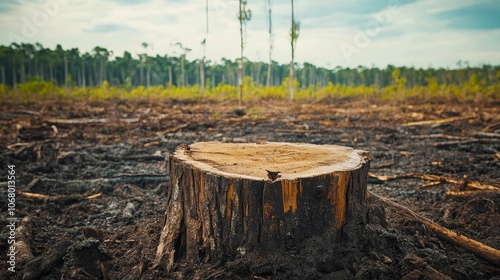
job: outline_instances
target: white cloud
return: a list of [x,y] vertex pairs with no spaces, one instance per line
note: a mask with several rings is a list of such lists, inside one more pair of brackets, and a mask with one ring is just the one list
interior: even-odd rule
[[[315,2],[314,6],[309,2],[297,0],[296,13],[301,23],[301,32],[297,46],[296,59],[299,63],[308,62],[332,68],[338,65],[351,67],[376,65],[384,68],[388,64],[426,67],[431,64],[436,67],[454,67],[457,60],[467,60],[473,65],[483,63],[500,64],[500,34],[498,29],[488,30],[465,30],[448,28],[446,20],[437,20],[433,14],[487,1],[467,0],[444,4],[440,1],[422,0],[401,7],[400,12],[391,15],[390,20],[380,25],[379,31],[374,24],[374,15],[353,10],[339,2]],[[0,20],[0,44],[7,45],[12,42],[12,34],[16,34],[25,42],[38,42],[53,49],[57,43],[66,48],[78,47],[82,51],[89,51],[96,46],[105,47],[119,55],[126,51],[136,54],[145,52],[141,42],[151,43],[150,54],[179,54],[180,50],[171,44],[179,42],[193,50],[188,55],[188,59],[198,59],[203,55],[202,41],[205,36],[205,0],[179,1],[152,0],[131,5],[114,1],[80,0],[59,0],[27,1],[1,13]],[[239,25],[236,17],[238,8],[236,0],[210,0],[210,32],[207,39],[207,59],[220,61],[221,58],[236,59],[240,53]],[[253,19],[248,23],[245,55],[252,60],[268,61],[267,11],[265,1],[257,2],[250,1],[249,7],[253,12]],[[273,24],[275,37],[273,59],[281,63],[288,63],[290,58],[290,45],[288,36],[290,23],[290,10],[289,1],[275,0],[273,4]],[[339,47],[343,43],[350,44],[360,50],[347,60]],[[358,32],[368,34],[369,43],[360,47],[355,45]],[[59,7],[47,12],[45,3],[59,3]],[[379,2],[377,7],[384,7]]]

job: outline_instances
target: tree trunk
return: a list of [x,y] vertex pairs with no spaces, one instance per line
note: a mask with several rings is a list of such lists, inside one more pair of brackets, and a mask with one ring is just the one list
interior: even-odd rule
[[21,62],[21,83],[26,83],[26,71],[24,62]]
[[269,62],[267,71],[266,86],[269,87],[271,86],[271,81],[272,61],[272,57],[273,43],[272,24],[272,10],[271,1],[269,0],[267,2],[269,15],[268,13],[268,24],[269,30],[268,28],[269,38]]
[[255,83],[258,88],[260,85],[260,78],[261,66],[261,62],[258,62],[257,65],[256,76]]
[[63,59],[64,61],[64,84],[67,89],[68,86],[68,63],[67,58],[65,55]]
[[173,67],[169,66],[169,73],[168,71],[169,77],[169,87],[173,85],[172,76],[172,68]]
[[151,75],[150,71],[151,69],[148,65],[146,75],[147,75],[146,80],[146,87],[150,87],[151,85],[150,79]]
[[82,58],[81,70],[81,74],[82,88],[84,88],[85,90],[86,86],[85,73],[85,67],[83,59]]
[[0,69],[1,71],[1,83],[5,85],[6,85],[5,67],[3,64]]
[[203,98],[205,87],[205,79],[204,62],[204,57],[201,61],[200,66],[200,92],[201,98]]
[[266,82],[266,86],[268,87],[272,86],[271,81],[271,71],[272,67],[271,69],[272,66],[271,61],[268,65],[267,74]]
[[155,266],[171,270],[175,262],[183,259],[194,262],[223,262],[250,251],[283,250],[296,248],[308,238],[315,236],[325,237],[340,243],[351,241],[362,235],[366,213],[365,201],[367,180],[370,159],[367,152],[340,146],[265,142],[240,144],[213,142],[201,142],[189,146],[181,145],[170,158],[170,187],[168,191],[165,223],[156,253]]
[[185,55],[184,53],[181,57],[181,84],[182,82],[181,86],[184,87],[185,87],[186,80],[185,77],[185,70],[184,66],[185,60]]
[[240,58],[238,66],[238,97],[239,95],[238,102],[239,106],[243,105],[242,104],[242,94],[243,76],[243,60],[244,59]]
[[[49,63],[49,73],[50,81],[53,82],[54,82],[54,77],[53,64],[51,63]],[[57,81],[54,83],[57,84]]]
[[13,85],[14,89],[18,90],[17,89],[17,76],[16,61],[14,57],[13,61],[13,65],[12,70],[13,68],[12,75]]
[[294,100],[294,67],[293,54],[292,56],[292,60],[290,64],[290,75],[289,84],[290,96],[290,100]]

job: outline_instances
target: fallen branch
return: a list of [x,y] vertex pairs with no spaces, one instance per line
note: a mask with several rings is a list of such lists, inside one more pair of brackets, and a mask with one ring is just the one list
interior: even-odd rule
[[447,196],[460,198],[464,197],[483,196],[489,196],[497,194],[500,194],[500,190],[485,190],[465,191],[456,191],[448,190],[446,193]]
[[184,128],[188,127],[189,124],[182,124],[175,127],[170,128],[165,130],[156,132],[156,135],[161,136],[161,135],[165,135],[170,133],[174,133]]
[[439,237],[453,244],[461,247],[472,253],[493,263],[498,266],[500,266],[500,251],[496,249],[463,235],[460,235],[448,229],[443,227],[429,219],[422,216],[399,204],[391,201],[384,197],[382,197],[370,192],[370,195],[390,207],[396,209],[400,213],[410,218],[423,224],[431,229]]
[[477,181],[459,180],[447,177],[435,175],[428,174],[410,173],[395,175],[380,175],[369,172],[369,176],[383,181],[389,181],[397,179],[416,178],[431,181],[436,181],[449,183],[457,185],[461,185],[476,189],[483,190],[493,190],[500,191],[500,187],[495,186],[481,183]]
[[439,124],[448,123],[461,120],[466,120],[476,118],[476,116],[466,116],[464,117],[456,117],[443,119],[435,120],[419,121],[406,123],[401,126],[405,127],[412,126],[417,126],[430,125]]
[[50,196],[45,195],[36,193],[26,192],[22,191],[18,191],[18,195],[22,196],[28,199],[41,199],[45,200],[46,199],[50,199]]
[[417,190],[433,187],[444,183],[441,181],[432,181],[428,183],[421,186],[416,187]]
[[50,196],[42,194],[29,192],[19,191],[18,190],[18,195],[32,200],[38,199],[45,200],[59,200],[67,198],[71,196],[72,199],[79,200],[90,200],[102,197],[102,193],[99,193],[92,195],[84,197],[85,196],[80,196],[76,197],[73,195],[67,196],[69,195],[62,195]]
[[443,134],[430,134],[428,135],[411,135],[410,138],[413,139],[431,139],[440,138],[453,140],[466,139],[466,138],[458,136]]
[[16,111],[16,112],[24,114],[34,115],[40,117],[43,115],[39,112],[31,110],[23,109],[19,109],[17,110]]
[[393,162],[386,162],[377,164],[371,167],[371,169],[378,169],[382,168],[389,167],[395,164],[395,162],[391,161]]
[[316,133],[320,133],[323,131],[319,130],[315,130],[301,129],[276,129],[273,131],[277,132],[292,133],[302,133],[307,134]]
[[44,121],[51,124],[98,124],[103,123],[107,124],[112,123],[135,123],[139,122],[139,118],[117,119],[108,118],[92,119],[87,118],[73,119],[63,119],[49,118],[45,118]]
[[444,148],[452,146],[465,145],[470,144],[477,143],[480,141],[477,139],[473,139],[469,140],[461,140],[455,141],[437,142],[433,143],[433,146],[437,148]]
[[86,197],[87,200],[90,200],[95,199],[101,197],[102,197],[102,193],[96,193],[98,194],[91,195]]

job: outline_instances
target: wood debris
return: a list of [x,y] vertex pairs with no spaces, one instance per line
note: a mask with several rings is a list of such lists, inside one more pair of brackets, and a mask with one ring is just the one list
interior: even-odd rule
[[431,125],[440,124],[449,123],[457,121],[473,119],[477,117],[478,116],[473,115],[472,116],[458,117],[448,118],[444,119],[432,120],[421,121],[411,122],[406,123],[402,125],[403,127],[414,126],[418,126]]
[[428,174],[412,173],[401,174],[395,175],[380,175],[370,172],[368,176],[384,181],[389,181],[398,179],[416,178],[431,181],[435,181],[445,183],[449,183],[462,186],[469,187],[474,189],[483,190],[487,190],[500,191],[500,187],[495,186],[481,183],[477,181],[469,180],[458,180],[448,177]]
[[472,253],[493,263],[500,267],[500,251],[475,240],[462,235],[460,235],[444,227],[443,227],[429,219],[424,217],[409,209],[384,197],[375,194],[370,191],[370,196],[371,196],[388,206],[396,210],[400,213],[413,220],[423,224],[429,228],[441,238],[453,244],[461,247]]

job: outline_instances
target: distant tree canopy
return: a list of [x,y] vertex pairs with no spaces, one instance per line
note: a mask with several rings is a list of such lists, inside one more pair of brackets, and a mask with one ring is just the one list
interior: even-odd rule
[[[128,52],[124,52],[122,56],[113,56],[113,52],[98,46],[90,52],[81,52],[78,48],[64,49],[59,45],[53,50],[44,47],[40,44],[14,43],[8,46],[0,46],[0,83],[14,87],[18,84],[33,80],[49,81],[59,86],[100,86],[105,80],[112,86],[131,88],[143,85],[157,86],[162,85],[187,86],[200,84],[200,60],[189,61],[180,56],[159,55],[151,56],[145,53],[135,58]],[[472,67],[465,63],[458,62],[457,69],[397,67],[390,65],[382,69],[374,67],[340,68],[328,69],[316,66],[310,63],[295,64],[295,77],[300,87],[336,85],[360,86],[359,85],[383,87],[396,84],[403,87],[413,87],[417,85],[431,86],[445,84],[465,84],[475,83],[486,86],[500,82],[500,66],[484,65],[480,67]],[[223,58],[219,63],[207,61],[202,66],[205,72],[206,86],[211,87],[221,84],[238,85],[238,61]],[[254,62],[245,60],[244,76],[251,77],[256,85],[266,84],[268,62]],[[290,64],[282,64],[272,61],[270,86],[282,85],[289,76]]]

